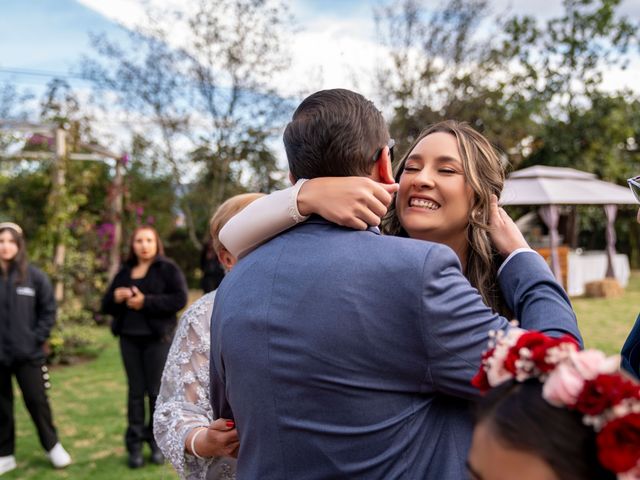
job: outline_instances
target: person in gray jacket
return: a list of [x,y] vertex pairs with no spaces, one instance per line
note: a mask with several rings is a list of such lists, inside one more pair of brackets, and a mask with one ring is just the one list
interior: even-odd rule
[[22,393],[25,404],[37,429],[40,442],[54,467],[63,468],[71,463],[71,458],[59,442],[46,392],[51,383],[45,362],[45,345],[55,321],[56,303],[49,279],[43,272],[28,262],[22,229],[16,224],[4,221],[0,226],[0,475],[17,467],[14,455],[15,447],[15,425],[13,409],[12,377],[15,376]]

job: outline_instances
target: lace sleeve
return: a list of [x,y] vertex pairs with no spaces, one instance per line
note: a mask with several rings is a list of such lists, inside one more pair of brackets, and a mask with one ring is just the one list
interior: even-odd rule
[[305,180],[301,179],[292,187],[272,193],[253,202],[229,220],[221,230],[219,234],[219,239],[228,251],[239,259],[249,253],[266,241],[300,222],[304,221],[309,217],[300,215],[297,206],[297,194]]
[[[196,427],[209,425],[214,419],[209,396],[209,364],[210,322],[215,292],[211,292],[194,303],[184,314],[180,320],[164,369],[161,386],[155,409],[154,420],[154,436],[162,452],[172,464],[182,479],[195,480],[203,480],[208,477],[222,480],[235,479],[235,460],[228,458],[215,458],[199,459],[185,452],[185,440],[189,432]],[[206,477],[209,470],[216,472],[215,476]]]

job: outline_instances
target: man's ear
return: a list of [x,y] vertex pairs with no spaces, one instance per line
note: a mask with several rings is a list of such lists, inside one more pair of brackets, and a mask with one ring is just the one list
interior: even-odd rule
[[289,179],[291,184],[294,185],[297,181],[296,177],[295,177],[291,171],[289,171],[288,174]]
[[237,263],[236,257],[231,254],[226,248],[222,247],[218,252],[217,257],[219,261],[226,271],[230,271],[233,266]]
[[376,167],[379,177],[381,183],[391,184],[395,183],[393,175],[392,167],[388,148],[384,148],[376,162]]

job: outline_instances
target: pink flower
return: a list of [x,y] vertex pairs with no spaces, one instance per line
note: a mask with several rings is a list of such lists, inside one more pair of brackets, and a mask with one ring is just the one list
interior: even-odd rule
[[550,373],[543,387],[543,397],[551,404],[558,407],[574,405],[584,385],[585,380],[577,369],[572,365],[565,363],[561,363]]
[[608,374],[616,372],[619,367],[619,358],[615,357],[607,357],[603,352],[591,349],[572,353],[570,358],[575,368],[585,380],[591,380],[600,374]]
[[638,464],[637,466],[626,472],[617,474],[617,478],[619,480],[640,480],[640,464]]
[[628,471],[623,473],[619,473],[617,476],[617,480],[640,480],[640,463],[638,463],[635,467]]

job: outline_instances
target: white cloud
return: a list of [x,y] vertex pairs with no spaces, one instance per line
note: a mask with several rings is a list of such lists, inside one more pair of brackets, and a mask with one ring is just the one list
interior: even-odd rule
[[141,22],[146,16],[144,7],[141,2],[134,0],[110,0],[108,3],[101,0],[77,0],[79,3],[124,26],[130,28]]
[[611,91],[611,92],[626,89],[637,92],[639,91],[639,85],[638,80],[640,77],[640,60],[636,60],[629,65],[625,70],[618,68],[612,69],[604,73],[603,78],[603,84],[606,90]]
[[[292,57],[291,67],[272,79],[282,95],[296,97],[320,89],[341,87],[360,91],[366,96],[375,97],[375,68],[377,63],[384,59],[382,48],[375,40],[375,27],[373,16],[374,1],[365,0],[349,4],[347,16],[342,9],[319,8],[304,0],[294,0],[290,7],[297,20],[300,28],[293,36],[289,45]],[[144,23],[147,14],[142,1],[134,0],[78,0],[79,2],[128,28]],[[527,0],[492,0],[491,7],[494,13],[508,12],[535,16],[542,20],[562,13],[562,3],[558,0],[545,2],[545,8],[541,9],[538,3]],[[622,87],[638,90],[636,78],[640,72],[640,64],[636,61],[628,70],[614,69],[605,74],[605,88],[611,91]],[[152,0],[150,4],[160,7],[172,7],[185,10],[190,4],[176,0]],[[619,10],[627,15],[640,10],[640,0],[624,0]],[[430,0],[428,5],[437,3]]]
[[[284,71],[274,79],[281,93],[286,96],[296,96],[320,89],[337,87],[361,90],[365,95],[372,93],[373,68],[375,64],[377,45],[363,33],[373,31],[373,18],[371,8],[364,3],[364,7],[355,10],[356,17],[341,18],[330,12],[325,13],[310,9],[300,1],[295,3],[292,9],[295,16],[304,20],[298,20],[299,29],[294,36],[290,45],[292,60],[290,69]],[[146,13],[141,2],[130,0],[112,0],[108,3],[100,0],[79,0],[77,1],[127,28],[131,28],[145,23]],[[153,0],[152,5],[159,7],[177,7],[185,11],[185,4],[169,0]]]
[[371,93],[377,45],[371,41],[352,33],[368,29],[365,21],[358,21],[328,18],[318,18],[296,35],[292,48],[292,68],[279,79],[287,94],[293,94],[303,91],[309,92],[327,88],[347,88],[361,91],[366,95]]

